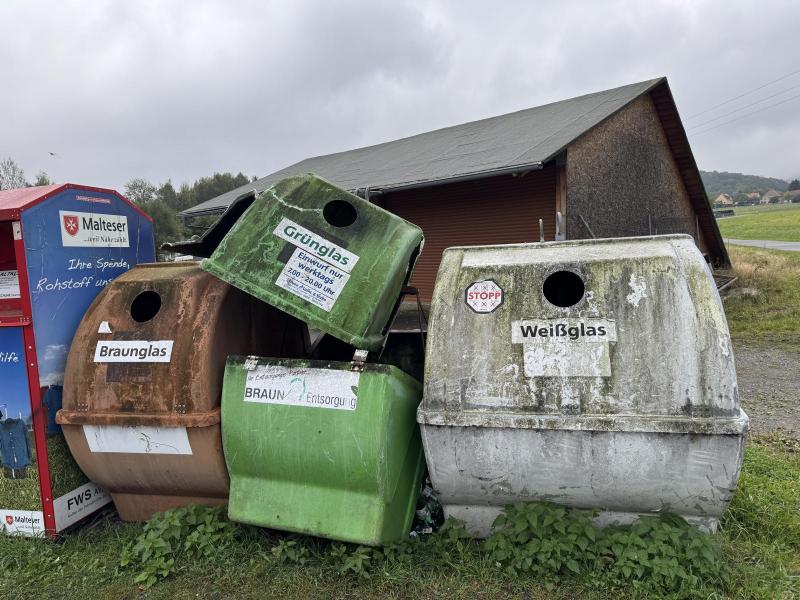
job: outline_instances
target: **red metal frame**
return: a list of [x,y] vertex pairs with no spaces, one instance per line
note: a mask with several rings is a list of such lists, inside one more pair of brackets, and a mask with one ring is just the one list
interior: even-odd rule
[[39,385],[39,377],[34,330],[31,320],[32,310],[24,242],[24,234],[21,221],[17,221],[20,233],[14,240],[14,245],[20,288],[23,317],[27,317],[27,324],[22,326],[31,410],[40,491],[46,536],[55,537],[56,529],[46,436],[47,415],[43,413],[42,397]]

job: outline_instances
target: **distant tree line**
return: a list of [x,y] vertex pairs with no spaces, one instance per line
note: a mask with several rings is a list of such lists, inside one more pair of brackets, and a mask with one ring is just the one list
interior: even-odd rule
[[789,182],[782,179],[728,172],[706,171],[700,171],[704,186],[708,195],[712,200],[722,193],[726,193],[732,197],[742,194],[756,192],[763,193],[770,189],[774,189],[779,192],[783,192],[789,190]]
[[[134,178],[126,182],[124,192],[127,198],[138,205],[153,218],[156,247],[160,247],[162,243],[189,238],[193,232],[183,224],[177,216],[179,212],[255,180],[240,173],[235,175],[227,173],[215,173],[211,176],[200,178],[192,184],[183,183],[177,191],[170,180],[160,185],[156,185],[143,178]],[[44,171],[38,172],[33,181],[29,182],[22,168],[11,158],[0,161],[0,190],[14,189],[34,186],[49,185],[53,182]],[[210,225],[216,217],[195,218],[196,225],[201,227]]]
[[14,160],[9,157],[4,160],[0,161],[0,190],[4,190],[21,188],[35,186],[50,185],[51,182],[47,174],[43,171],[38,172],[33,182],[29,182],[26,178],[24,171]]
[[[191,207],[255,180],[240,173],[235,175],[226,172],[199,179],[192,184],[183,183],[177,191],[170,180],[158,186],[143,178],[134,178],[125,183],[125,196],[140,207],[153,218],[155,239],[157,249],[163,243],[189,238],[193,233],[177,218],[177,213]],[[210,225],[210,222],[197,225]],[[211,222],[215,219],[210,217]]]

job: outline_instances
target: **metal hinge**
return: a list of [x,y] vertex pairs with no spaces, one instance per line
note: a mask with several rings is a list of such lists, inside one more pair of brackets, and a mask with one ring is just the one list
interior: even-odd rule
[[366,361],[368,355],[368,351],[366,350],[357,349],[354,353],[351,364],[351,370],[354,371],[359,372],[363,371]]

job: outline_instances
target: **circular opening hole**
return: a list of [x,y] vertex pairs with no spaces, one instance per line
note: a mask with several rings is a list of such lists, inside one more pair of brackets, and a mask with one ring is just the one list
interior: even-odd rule
[[584,283],[580,276],[573,272],[569,271],[558,271],[549,275],[545,280],[543,286],[543,293],[546,299],[552,304],[559,307],[569,307],[578,303],[583,297],[585,289]]
[[161,299],[159,294],[154,291],[145,291],[136,296],[131,305],[130,313],[133,319],[138,322],[145,322],[151,320],[159,312],[161,305]]
[[354,223],[357,218],[357,213],[355,207],[347,201],[341,200],[333,200],[325,205],[323,212],[324,219],[330,224],[336,227],[346,227]]

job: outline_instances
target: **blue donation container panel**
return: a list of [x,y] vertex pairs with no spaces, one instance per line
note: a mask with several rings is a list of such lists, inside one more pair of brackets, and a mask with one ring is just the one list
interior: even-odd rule
[[60,407],[65,360],[75,331],[88,306],[109,282],[138,263],[155,261],[151,218],[113,190],[66,184],[0,191],[0,464],[0,532],[35,536],[60,532],[111,501],[109,496],[81,473],[71,456],[53,416]]

